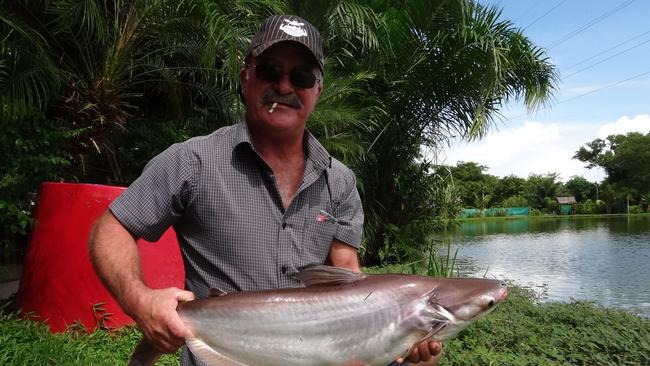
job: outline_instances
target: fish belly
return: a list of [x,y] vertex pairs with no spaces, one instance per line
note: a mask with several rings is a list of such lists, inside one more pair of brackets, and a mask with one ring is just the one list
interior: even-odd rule
[[300,299],[269,301],[262,304],[249,304],[243,303],[238,306],[215,307],[180,314],[197,338],[219,355],[244,365],[267,366],[325,366],[344,365],[351,362],[359,362],[369,365],[384,366],[405,353],[411,344],[418,340],[422,333],[411,324],[408,307],[402,304],[389,294],[383,296],[374,294],[372,301],[365,295],[311,297]]

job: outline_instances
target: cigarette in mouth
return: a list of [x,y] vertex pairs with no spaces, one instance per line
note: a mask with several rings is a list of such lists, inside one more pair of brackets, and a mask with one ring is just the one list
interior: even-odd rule
[[274,102],[271,107],[268,111],[269,114],[272,114],[274,110],[277,106],[278,103],[276,102]]

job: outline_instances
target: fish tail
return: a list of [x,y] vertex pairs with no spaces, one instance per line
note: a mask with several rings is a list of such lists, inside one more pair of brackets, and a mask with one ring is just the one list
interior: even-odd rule
[[153,366],[160,357],[163,354],[159,351],[150,343],[144,338],[141,338],[139,342],[136,346],[129,360],[128,366]]

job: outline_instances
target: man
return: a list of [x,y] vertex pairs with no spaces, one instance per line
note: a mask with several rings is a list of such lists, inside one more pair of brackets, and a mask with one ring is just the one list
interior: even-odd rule
[[[293,275],[305,264],[326,263],[360,272],[357,250],[361,242],[363,215],[354,175],[349,169],[328,154],[304,127],[322,92],[323,57],[320,35],[311,24],[296,16],[271,16],[265,20],[252,42],[240,74],[242,93],[246,107],[245,122],[220,129],[207,136],[197,137],[172,146],[151,161],[137,180],[117,199],[97,222],[90,239],[89,249],[96,271],[127,314],[135,320],[147,339],[163,352],[174,352],[190,334],[174,310],[180,302],[206,296],[209,288],[213,287],[228,291],[247,291],[300,285]],[[186,291],[177,288],[151,289],[144,285],[135,238],[155,241],[171,225],[175,226],[186,270]],[[409,358],[410,362],[427,361],[440,353],[440,344],[428,341],[419,344]],[[199,364],[185,349],[181,358],[184,365]]]

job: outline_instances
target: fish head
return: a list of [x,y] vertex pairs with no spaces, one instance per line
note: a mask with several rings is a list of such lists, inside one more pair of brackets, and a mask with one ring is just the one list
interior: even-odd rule
[[507,296],[507,287],[505,282],[497,280],[487,279],[459,279],[450,279],[438,284],[435,289],[431,292],[429,300],[432,304],[441,306],[454,315],[458,320],[471,321],[492,311],[496,305],[503,301]]
[[507,297],[507,287],[504,281],[488,279],[465,279],[461,278],[449,279],[439,279],[431,278],[429,281],[432,288],[425,296],[426,305],[421,318],[428,326],[429,336],[441,340],[446,339],[456,334],[472,322],[492,311],[495,307]]

